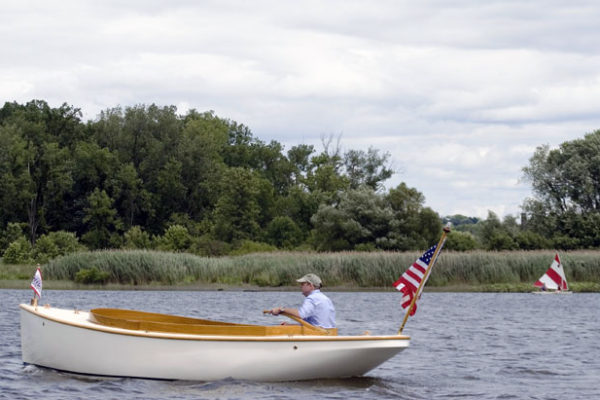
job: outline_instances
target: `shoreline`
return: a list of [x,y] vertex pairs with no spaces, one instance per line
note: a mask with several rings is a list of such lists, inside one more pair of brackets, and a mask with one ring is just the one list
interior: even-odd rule
[[[43,289],[48,290],[88,290],[121,291],[125,290],[136,291],[231,291],[254,292],[286,292],[299,291],[298,286],[286,286],[272,287],[244,284],[197,283],[168,285],[156,283],[140,285],[119,284],[111,283],[103,285],[97,284],[82,284],[68,281],[45,280]],[[535,291],[533,285],[519,283],[515,284],[469,285],[426,286],[423,292],[473,293],[477,292],[490,293],[527,293]],[[388,287],[361,287],[349,285],[323,287],[323,292],[396,292],[392,285]],[[0,279],[0,289],[25,290],[30,290],[30,279]],[[574,283],[570,290],[576,293],[600,293],[600,284]]]

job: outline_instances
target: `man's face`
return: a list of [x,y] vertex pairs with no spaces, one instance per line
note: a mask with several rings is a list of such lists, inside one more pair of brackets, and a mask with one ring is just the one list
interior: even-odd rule
[[301,285],[301,289],[304,296],[308,296],[314,289],[314,287],[311,283],[307,282],[302,282]]

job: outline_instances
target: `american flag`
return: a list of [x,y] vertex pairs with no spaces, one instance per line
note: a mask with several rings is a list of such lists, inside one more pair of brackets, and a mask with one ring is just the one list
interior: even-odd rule
[[42,288],[42,278],[40,268],[37,268],[37,270],[34,276],[30,286],[32,288],[39,298],[41,298]]
[[[423,287],[427,279],[425,276],[426,270],[437,247],[437,243],[425,252],[420,258],[416,260],[400,278],[393,284],[397,290],[403,292],[402,303],[402,307],[406,309],[411,304],[412,300],[415,295],[420,296],[416,293],[422,280],[425,278],[425,282],[423,282]],[[417,307],[416,302],[410,314],[411,316],[415,314]]]

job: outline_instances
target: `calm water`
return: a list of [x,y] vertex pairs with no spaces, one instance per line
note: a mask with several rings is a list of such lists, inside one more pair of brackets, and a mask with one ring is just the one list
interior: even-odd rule
[[[411,347],[363,377],[351,379],[277,383],[260,383],[232,380],[211,382],[169,381],[91,377],[68,374],[23,364],[21,360],[18,303],[30,301],[31,290],[0,290],[0,398],[15,399],[247,399],[255,398],[288,399],[328,398],[333,399],[464,399],[600,399],[600,294],[574,294],[570,296],[539,296],[523,294],[424,293],[417,314],[409,320],[404,332],[412,336]],[[280,305],[295,306],[301,302],[302,294],[290,292],[225,292],[53,291],[45,290],[43,301],[57,307],[87,309],[98,307],[120,307],[240,322],[270,324],[280,322],[284,317],[263,316],[262,309]],[[373,334],[389,334],[397,331],[403,316],[399,306],[400,293],[328,293],[336,305],[339,334],[360,334],[367,329]]]

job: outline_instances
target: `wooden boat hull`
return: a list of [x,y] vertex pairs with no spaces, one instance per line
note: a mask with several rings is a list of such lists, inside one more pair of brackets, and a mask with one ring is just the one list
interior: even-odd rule
[[409,346],[410,337],[404,336],[332,336],[300,335],[249,336],[205,335],[124,329],[95,323],[87,312],[21,304],[21,345],[23,362],[70,372],[97,375],[182,380],[195,380],[208,381],[229,378],[263,381],[283,381],[360,376],[384,362]]

